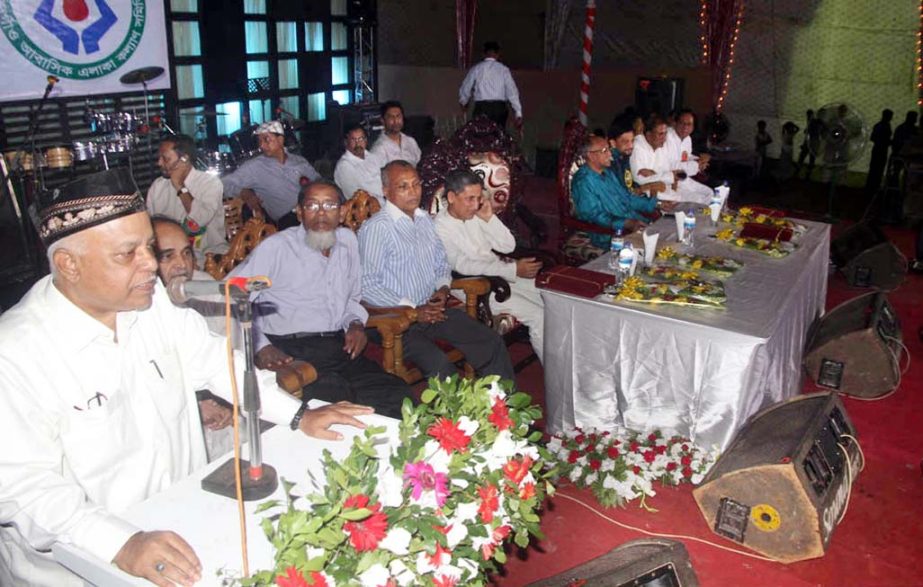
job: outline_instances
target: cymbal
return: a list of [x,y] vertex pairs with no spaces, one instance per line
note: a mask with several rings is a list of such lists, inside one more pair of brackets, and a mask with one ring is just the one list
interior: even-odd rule
[[154,66],[149,66],[130,71],[126,73],[119,78],[119,81],[124,84],[135,84],[144,83],[158,77],[165,72],[164,67]]
[[225,116],[228,114],[223,112],[218,112],[214,110],[200,110],[202,111],[190,112],[184,112],[179,115],[182,117],[208,117]]

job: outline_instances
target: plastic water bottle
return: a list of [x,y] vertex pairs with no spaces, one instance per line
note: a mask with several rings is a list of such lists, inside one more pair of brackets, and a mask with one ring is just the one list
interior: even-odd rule
[[611,238],[610,245],[610,254],[608,262],[609,269],[612,271],[617,271],[619,264],[619,255],[624,246],[623,229],[617,229],[615,233]]
[[714,188],[712,196],[711,199],[710,204],[721,204],[721,196],[719,192],[718,188]]
[[689,247],[692,247],[694,242],[694,232],[696,224],[695,209],[691,209],[686,212],[686,214],[683,225],[683,244]]
[[622,281],[629,276],[634,260],[635,253],[630,243],[626,243],[619,253],[618,262],[618,270],[619,282]]

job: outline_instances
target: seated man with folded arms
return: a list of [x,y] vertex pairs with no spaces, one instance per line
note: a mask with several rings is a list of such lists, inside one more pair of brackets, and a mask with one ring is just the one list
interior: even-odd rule
[[378,155],[383,165],[393,160],[404,160],[415,166],[419,163],[421,156],[421,151],[415,139],[403,133],[404,121],[404,112],[402,104],[397,101],[387,101],[381,107],[381,113],[384,129],[370,150]]
[[707,170],[711,156],[706,153],[698,155],[693,154],[691,134],[695,129],[695,115],[691,109],[681,109],[677,115],[675,125],[667,129],[667,135],[664,147],[666,150],[673,169],[683,171],[687,176],[687,181],[692,185],[703,186],[694,188],[701,191],[703,187],[711,194],[713,190],[691,178],[696,175]]
[[383,196],[381,180],[381,168],[386,163],[380,154],[367,149],[367,135],[365,129],[359,125],[353,125],[346,128],[344,135],[344,143],[345,151],[336,164],[334,175],[335,182],[347,199],[352,198],[357,190],[363,189],[383,204]]
[[356,236],[348,228],[338,227],[339,209],[342,194],[336,185],[326,180],[319,180],[302,189],[296,211],[301,224],[271,236],[265,240],[232,272],[231,276],[269,276],[272,286],[253,295],[255,303],[254,344],[259,366],[272,367],[291,362],[293,357],[311,363],[317,371],[317,380],[304,389],[304,396],[327,401],[354,400],[373,407],[380,414],[400,419],[402,402],[410,395],[409,387],[399,377],[385,373],[379,364],[363,356],[367,340],[365,330],[368,313],[361,305],[361,270]]
[[[158,275],[165,286],[174,278],[183,277],[188,280],[213,280],[209,274],[195,269],[195,259],[192,247],[182,225],[170,218],[154,216],[152,221],[156,242],[156,251],[158,262]],[[200,414],[203,427],[207,454],[209,462],[233,449],[233,436],[230,426],[232,419],[232,410],[227,404],[206,390],[198,390],[197,395]],[[216,293],[214,302],[203,302],[193,298],[185,305],[201,313],[212,333],[223,336],[225,332],[224,304],[218,301],[221,296]]]
[[419,208],[422,192],[420,179],[414,166],[398,159],[386,165],[381,173],[386,203],[381,211],[365,222],[359,232],[359,248],[362,261],[362,298],[368,305],[381,307],[406,306],[417,308],[417,321],[403,335],[404,357],[416,364],[427,377],[447,377],[458,371],[434,342],[438,339],[446,341],[463,352],[467,361],[480,376],[496,375],[513,380],[514,372],[504,341],[495,331],[456,308],[445,308],[451,281],[451,270],[445,251],[428,214]]
[[435,221],[435,229],[443,244],[452,269],[464,275],[485,275],[503,277],[510,285],[511,296],[505,301],[490,300],[493,312],[507,312],[528,326],[532,347],[541,362],[543,354],[543,300],[533,281],[542,264],[534,258],[524,258],[513,261],[501,258],[497,253],[512,253],[516,245],[515,237],[493,212],[491,204],[484,199],[481,178],[469,170],[458,170],[449,173],[445,180],[447,207],[438,214]]
[[[571,186],[571,193],[576,217],[581,220],[627,232],[643,229],[648,221],[648,216],[653,214],[658,208],[671,209],[673,203],[664,203],[656,199],[635,195],[629,191],[611,169],[613,156],[606,139],[595,135],[588,139],[581,149],[581,153],[586,162],[574,175]],[[608,250],[610,236],[598,233],[589,233],[593,246]]]
[[[16,306],[0,316],[0,528],[0,585],[82,586],[85,582],[57,563],[50,550],[57,541],[70,544],[158,585],[191,585],[201,579],[201,564],[191,545],[174,532],[139,528],[117,515],[178,482],[207,463],[194,391],[206,388],[227,399],[232,395],[224,339],[211,335],[198,313],[172,305],[158,279],[154,235],[144,201],[127,170],[115,169],[87,176],[39,196],[38,230],[53,273],[39,280]],[[336,439],[342,436],[328,428],[335,423],[364,427],[355,417],[373,412],[369,408],[346,403],[309,410],[276,386],[273,372],[259,372],[263,418],[318,438]],[[239,357],[237,378],[241,378],[244,360]]]
[[656,114],[652,114],[645,123],[645,133],[635,137],[633,150],[630,160],[632,173],[634,181],[642,185],[653,182],[662,182],[667,186],[666,190],[658,194],[658,198],[662,200],[691,202],[709,204],[712,194],[711,189],[689,179],[685,171],[674,168],[674,162],[665,146],[667,134],[667,123]]
[[286,151],[284,129],[280,121],[270,121],[262,124],[254,132],[258,138],[261,154],[246,161],[234,172],[222,178],[225,196],[231,198],[240,196],[251,209],[263,209],[269,218],[281,229],[299,224],[293,211],[300,188],[305,184],[321,177],[305,157]]

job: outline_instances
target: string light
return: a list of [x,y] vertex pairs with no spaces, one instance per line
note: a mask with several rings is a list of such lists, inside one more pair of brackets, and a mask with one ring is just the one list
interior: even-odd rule
[[709,0],[701,0],[700,4],[699,23],[701,33],[700,37],[701,47],[701,64],[708,65],[710,56],[709,53],[708,14]]
[[921,0],[919,7],[919,20],[920,22],[916,36],[916,45],[915,56],[917,77],[918,83],[917,87],[918,93],[918,107],[923,106],[923,0]]
[[723,107],[723,104],[728,92],[728,88],[731,77],[732,66],[735,60],[735,52],[740,30],[744,9],[744,4],[743,0],[739,0],[739,5],[735,20],[734,31],[729,48],[729,57],[722,82],[716,107],[716,112],[720,113]]

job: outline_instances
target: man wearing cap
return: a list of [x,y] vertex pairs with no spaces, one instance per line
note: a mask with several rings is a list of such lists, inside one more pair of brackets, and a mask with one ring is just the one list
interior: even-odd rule
[[522,109],[518,89],[508,67],[500,62],[500,47],[498,43],[490,41],[484,44],[485,59],[469,70],[459,90],[459,103],[464,112],[473,94],[474,106],[473,117],[484,115],[502,128],[506,127],[508,115],[507,102],[513,108],[516,128],[522,127]]
[[366,191],[384,204],[381,174],[381,168],[385,165],[385,161],[378,154],[367,149],[367,135],[365,129],[358,125],[352,125],[347,127],[344,133],[344,143],[345,151],[336,164],[334,175],[335,183],[339,186],[346,198],[352,198],[356,191],[361,189]]
[[235,171],[222,179],[225,197],[241,197],[252,209],[264,209],[266,214],[281,229],[299,224],[294,209],[299,191],[302,186],[321,177],[306,159],[298,155],[287,152],[284,146],[284,130],[280,121],[270,121],[260,125],[255,132],[258,137],[260,150],[262,154],[247,161]]
[[421,156],[421,151],[415,139],[403,133],[404,121],[404,112],[402,104],[397,101],[386,101],[381,108],[381,113],[384,130],[379,136],[370,150],[379,156],[382,165],[394,160],[404,160],[415,166],[419,163]]
[[191,242],[197,266],[201,268],[204,263],[205,253],[224,253],[227,247],[222,199],[223,191],[222,183],[216,176],[194,169],[192,161],[195,156],[195,144],[192,138],[186,135],[175,135],[163,140],[160,145],[158,163],[162,176],[153,182],[147,193],[147,209],[152,216],[161,215],[179,222]]
[[[157,279],[153,232],[143,199],[126,170],[112,170],[87,176],[40,197],[38,233],[47,248],[52,274],[38,281],[17,305],[0,318],[0,585],[80,585],[84,582],[56,563],[49,552],[54,542],[66,542],[158,585],[190,585],[201,578],[201,565],[191,546],[173,532],[143,530],[120,518],[119,513],[167,488],[205,464],[205,453],[195,403],[195,389],[208,388],[225,399],[231,396],[223,339],[210,335],[203,319],[194,311],[173,306]],[[363,426],[354,416],[371,413],[371,409],[346,403],[309,410],[276,387],[272,373],[260,372],[263,418],[321,438],[339,438],[328,427],[335,422]]]

